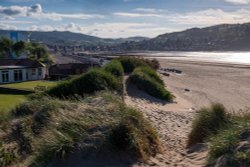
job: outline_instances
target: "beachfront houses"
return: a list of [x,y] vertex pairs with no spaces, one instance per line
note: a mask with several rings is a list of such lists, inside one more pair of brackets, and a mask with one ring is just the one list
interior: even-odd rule
[[100,67],[100,65],[98,63],[86,61],[87,62],[76,63],[58,64],[53,65],[49,67],[48,72],[49,70],[49,75],[50,79],[55,80],[57,80],[65,78],[72,75],[78,75],[84,73],[89,69],[95,67]]
[[46,75],[46,69],[45,65],[35,60],[25,59],[0,59],[0,84],[10,83],[28,81],[37,80],[41,80],[45,79]]

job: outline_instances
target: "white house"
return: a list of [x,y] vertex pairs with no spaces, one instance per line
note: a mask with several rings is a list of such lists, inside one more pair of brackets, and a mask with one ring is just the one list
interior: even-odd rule
[[46,70],[45,66],[41,63],[37,61],[28,59],[0,59],[0,84],[10,83],[17,82],[29,81],[34,80],[41,80],[45,78],[46,74]]

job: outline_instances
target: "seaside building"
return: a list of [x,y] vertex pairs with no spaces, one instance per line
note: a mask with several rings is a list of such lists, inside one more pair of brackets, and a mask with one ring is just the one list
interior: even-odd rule
[[87,71],[88,71],[89,68],[95,67],[99,67],[100,65],[97,63],[89,62],[85,62],[87,63],[76,63],[60,64],[56,64],[49,67],[49,75],[50,79],[61,79],[67,77],[71,75],[78,75],[83,73]]
[[41,80],[45,79],[46,75],[46,66],[41,63],[37,61],[28,59],[2,59],[2,61],[0,61],[0,84],[10,83],[27,81],[36,80]]

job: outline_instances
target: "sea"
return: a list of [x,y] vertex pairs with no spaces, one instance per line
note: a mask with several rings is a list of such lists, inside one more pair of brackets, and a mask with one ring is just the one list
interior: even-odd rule
[[202,62],[209,62],[222,63],[239,64],[250,65],[250,52],[183,52],[172,51],[168,52],[152,52],[136,53],[136,55],[140,56],[144,56],[152,58],[167,59],[186,60]]

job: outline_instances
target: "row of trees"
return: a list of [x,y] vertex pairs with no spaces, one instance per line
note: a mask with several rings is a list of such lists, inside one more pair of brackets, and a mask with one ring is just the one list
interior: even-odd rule
[[51,64],[52,62],[52,61],[47,51],[44,46],[38,43],[29,42],[17,41],[19,42],[14,42],[8,38],[3,37],[3,38],[0,39],[0,57],[7,58],[13,57],[12,56],[13,53],[18,57],[23,54],[25,54],[31,59],[35,59],[47,64]]

